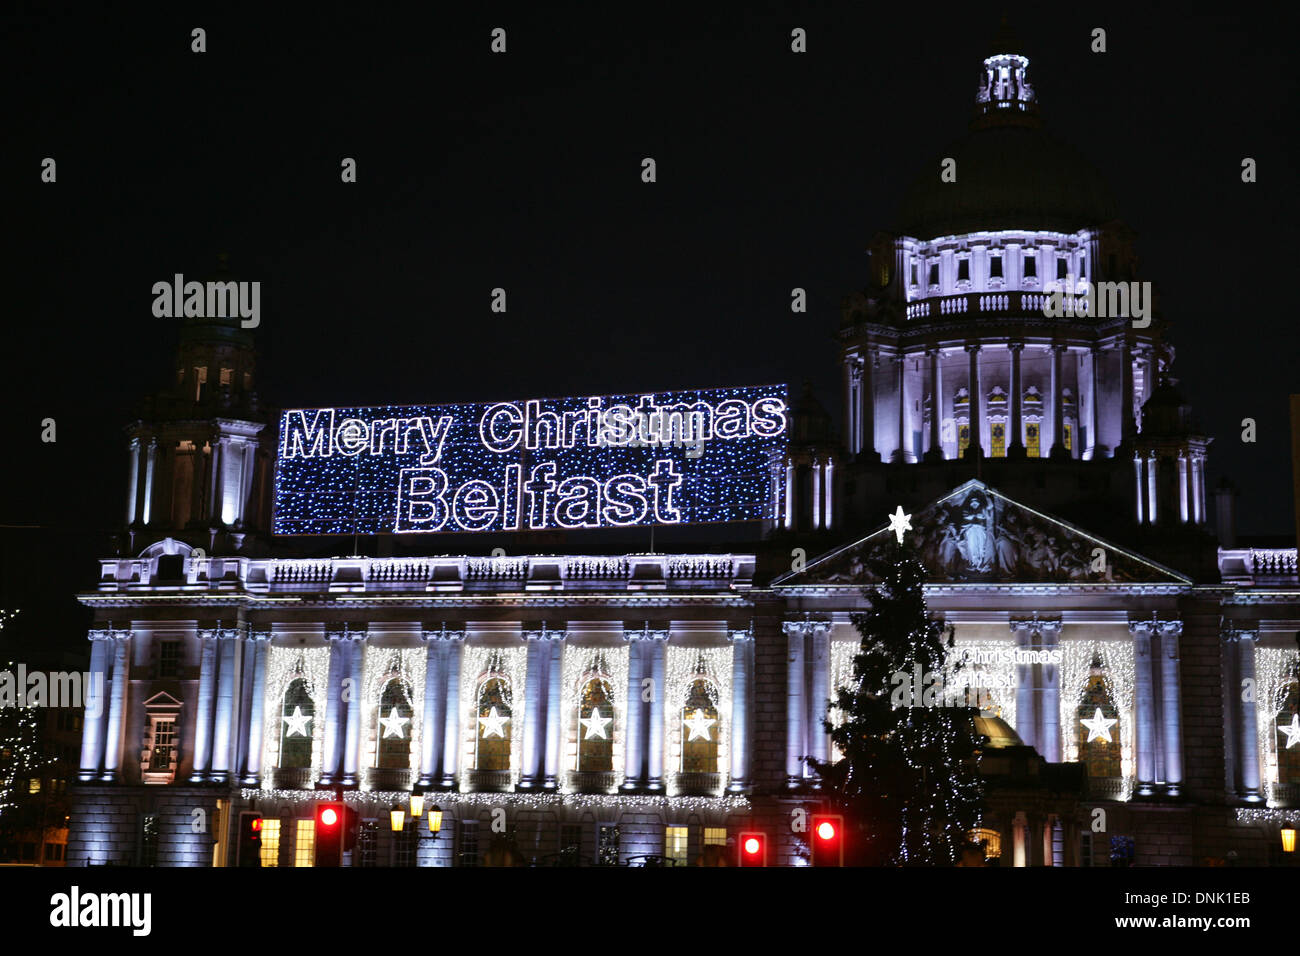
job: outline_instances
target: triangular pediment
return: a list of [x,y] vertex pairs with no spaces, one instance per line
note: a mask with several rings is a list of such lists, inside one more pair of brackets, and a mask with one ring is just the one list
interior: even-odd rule
[[[1004,496],[978,480],[971,480],[911,516],[906,541],[917,551],[928,572],[929,583],[1106,585],[1115,584],[1190,584],[1191,580],[1175,571]],[[888,559],[896,545],[896,536],[886,522],[865,537],[811,560],[803,569],[786,573],[772,583],[776,587],[860,586],[873,580],[869,569],[873,559]]]
[[182,702],[171,695],[164,691],[160,691],[145,701],[144,706],[150,709],[177,709],[182,706]]

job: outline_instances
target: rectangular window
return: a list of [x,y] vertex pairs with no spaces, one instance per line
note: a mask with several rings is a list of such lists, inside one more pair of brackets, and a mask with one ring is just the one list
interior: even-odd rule
[[294,867],[313,867],[314,861],[315,819],[300,819],[296,821],[296,831]]
[[702,841],[704,846],[715,845],[726,846],[727,832],[726,827],[705,827],[703,830],[703,837]]
[[1026,425],[1026,437],[1027,457],[1034,458],[1040,457],[1040,450],[1039,427],[1038,423],[1030,423]]
[[170,769],[175,739],[175,723],[171,720],[159,720],[154,722],[153,732],[152,753],[150,764],[150,769],[156,771],[165,771]]
[[159,826],[157,814],[146,814],[142,817],[139,847],[140,866],[152,867],[157,865],[157,853]]
[[458,865],[474,867],[479,865],[478,838],[479,820],[461,820],[458,833],[459,837],[458,858]]
[[1005,457],[1005,423],[993,423],[991,426],[991,435],[992,457]]
[[179,674],[179,666],[181,642],[176,640],[169,640],[158,643],[158,656],[157,677],[161,679],[176,678]]
[[990,278],[1003,278],[1002,256],[999,254],[990,256]]
[[279,867],[279,851],[281,831],[281,823],[280,819],[263,818],[260,845],[260,861],[262,867]]
[[1036,256],[1033,250],[1026,250],[1023,262],[1023,275],[1027,278],[1032,278],[1036,277]]
[[357,847],[354,853],[355,866],[363,867],[375,867],[378,835],[378,823],[372,820],[362,821],[359,829]]
[[673,865],[685,866],[688,861],[688,828],[684,826],[666,826],[665,831],[664,856]]
[[58,862],[64,860],[64,844],[46,843],[44,856],[46,861]]
[[914,286],[917,284],[918,270],[917,261],[913,259],[910,270],[910,284]]
[[1082,867],[1091,867],[1093,864],[1093,844],[1092,833],[1089,831],[1083,831],[1080,835],[1080,852],[1079,865]]
[[[394,840],[394,867],[415,867],[417,860],[416,848],[419,837],[419,831],[418,827],[409,822],[407,826],[400,832],[393,834]],[[417,825],[420,821],[414,821]]]
[[38,777],[28,779],[27,788],[29,794],[36,794],[40,793],[42,785],[42,780]]
[[597,864],[607,866],[617,866],[619,862],[620,836],[619,827],[615,825],[600,825],[598,835]]
[[957,281],[968,281],[970,278],[970,258],[964,256],[958,260],[958,268]]
[[939,266],[937,262],[932,262],[929,267],[929,274],[928,281],[930,286],[935,286],[939,284]]
[[220,368],[219,384],[228,386],[232,384],[233,368]]
[[1068,261],[1067,257],[1062,255],[1057,257],[1057,274],[1056,278],[1059,280],[1063,280],[1067,278],[1068,270]]

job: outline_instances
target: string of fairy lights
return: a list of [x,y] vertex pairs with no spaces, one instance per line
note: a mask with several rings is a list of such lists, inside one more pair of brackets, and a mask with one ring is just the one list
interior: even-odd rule
[[602,731],[612,737],[612,766],[616,769],[624,766],[624,731],[627,725],[628,646],[590,646],[566,644],[562,656],[561,681],[561,704],[563,717],[564,767],[571,771],[579,771],[578,753],[582,736],[587,730],[579,725],[578,712],[583,690],[591,680],[600,680],[604,685],[610,711],[602,715],[613,720]]
[[1270,804],[1276,797],[1275,791],[1280,779],[1278,759],[1279,755],[1279,716],[1293,684],[1297,678],[1297,668],[1300,664],[1300,651],[1287,648],[1265,647],[1254,644],[1255,659],[1258,747],[1261,758],[1261,777]]

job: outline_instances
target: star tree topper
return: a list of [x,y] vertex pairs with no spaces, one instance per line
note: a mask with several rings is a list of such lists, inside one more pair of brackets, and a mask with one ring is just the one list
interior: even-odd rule
[[1287,736],[1286,750],[1300,743],[1300,714],[1294,714],[1290,725],[1279,725],[1279,731]]
[[511,718],[497,714],[497,710],[494,705],[490,710],[488,716],[478,718],[482,726],[482,734],[484,738],[495,736],[504,738],[504,724]]
[[312,718],[302,713],[300,706],[295,706],[293,714],[282,718],[288,725],[286,736],[309,736],[307,725]]
[[404,724],[408,722],[411,718],[401,717],[396,707],[390,709],[390,715],[385,718],[380,718],[380,722],[384,728],[383,738],[395,737],[400,739],[404,737]]
[[897,536],[898,545],[902,545],[905,532],[913,529],[910,523],[911,514],[904,514],[900,505],[894,514],[889,516],[889,526],[888,530],[894,532]]
[[1085,743],[1089,743],[1095,740],[1101,740],[1107,743],[1112,743],[1109,728],[1116,723],[1118,719],[1104,718],[1101,710],[1098,706],[1095,711],[1094,717],[1090,719],[1081,719],[1081,723],[1090,731]]
[[711,718],[704,717],[702,710],[697,708],[690,719],[684,719],[683,723],[691,730],[687,741],[699,739],[711,741],[710,728],[716,721]]
[[605,732],[606,725],[612,722],[612,718],[601,718],[598,707],[594,707],[591,716],[580,721],[585,729],[584,739],[608,739]]

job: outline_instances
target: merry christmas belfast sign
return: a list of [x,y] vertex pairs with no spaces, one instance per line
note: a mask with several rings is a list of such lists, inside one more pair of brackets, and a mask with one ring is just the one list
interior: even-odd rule
[[789,421],[787,388],[776,386],[424,406],[292,409],[281,416],[276,474],[274,532],[283,535],[310,534],[478,532],[617,527],[759,520],[774,515],[778,459],[785,446]]

